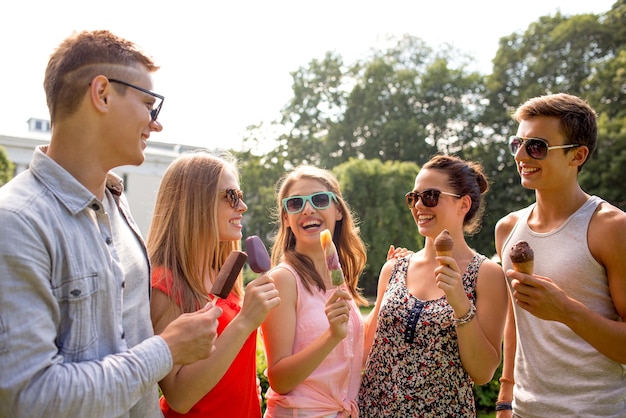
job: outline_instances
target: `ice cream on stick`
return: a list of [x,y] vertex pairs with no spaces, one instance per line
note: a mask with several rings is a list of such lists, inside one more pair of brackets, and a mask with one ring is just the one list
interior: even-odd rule
[[270,258],[267,250],[261,239],[257,236],[249,236],[245,241],[246,253],[247,251],[249,267],[256,273],[263,273],[269,271],[271,266]]
[[211,293],[216,296],[223,299],[227,298],[232,289],[232,288],[238,277],[240,272],[248,257],[246,253],[238,250],[234,250],[227,257],[215,280],[211,289]]
[[533,274],[534,260],[534,252],[526,241],[519,241],[512,246],[509,254],[513,267],[516,271],[521,272],[527,274]]
[[452,256],[452,252],[454,244],[454,242],[447,229],[445,229],[434,239],[434,244],[437,256]]
[[344,278],[336,248],[332,240],[330,230],[326,229],[320,233],[320,243],[325,254],[327,267],[330,273],[331,279],[331,283],[335,286],[339,286],[344,282]]

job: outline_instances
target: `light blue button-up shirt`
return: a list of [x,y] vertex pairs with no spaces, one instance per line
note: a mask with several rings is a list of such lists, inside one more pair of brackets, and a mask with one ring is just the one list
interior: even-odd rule
[[[125,200],[107,190],[104,201],[99,200],[64,169],[44,154],[46,147],[36,149],[30,168],[0,188],[0,417],[130,417],[133,406],[144,405],[143,418],[149,410],[159,415],[156,385],[172,368],[172,358],[165,341],[148,330],[146,340],[130,343],[135,335],[126,336],[123,318],[125,288],[147,289],[149,285],[148,263],[140,235],[132,245],[144,251],[140,261],[129,267],[126,248],[120,248],[120,226],[127,222],[136,232],[136,226],[128,213]],[[148,309],[140,309],[133,325],[134,330],[139,323],[151,328]],[[134,274],[141,265],[146,266],[139,278]],[[117,200],[120,211],[115,209]]]

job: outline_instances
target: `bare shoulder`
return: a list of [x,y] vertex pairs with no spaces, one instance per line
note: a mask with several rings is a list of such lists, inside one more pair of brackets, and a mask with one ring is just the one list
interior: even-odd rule
[[622,228],[626,228],[626,213],[620,209],[606,202],[602,202],[597,208],[592,218],[591,225],[601,227],[603,226],[609,229],[617,227]]
[[602,261],[609,254],[626,254],[626,240],[623,238],[626,237],[626,213],[620,209],[608,203],[602,203],[597,208],[589,224],[588,237],[589,247],[594,256]]
[[504,272],[501,266],[497,263],[489,259],[484,260],[479,269],[478,276],[478,285],[487,286],[492,289],[502,286],[503,290],[505,283]]
[[497,222],[495,228],[495,239],[496,251],[500,257],[501,255],[502,247],[506,239],[510,234],[513,229],[520,218],[523,209],[517,211],[509,213]]
[[483,272],[489,276],[493,276],[498,279],[503,277],[504,273],[501,265],[492,260],[487,258],[483,262],[480,267],[479,272]]
[[288,282],[295,282],[296,277],[294,275],[291,270],[283,266],[276,266],[271,269],[268,273],[275,281]]
[[284,267],[278,266],[270,270],[268,274],[272,279],[276,288],[280,292],[281,296],[281,300],[287,295],[295,297],[297,290],[296,282],[297,278],[290,270]]
[[496,224],[496,231],[497,235],[500,232],[508,234],[513,228],[519,219],[522,210],[517,210],[519,211],[512,212],[508,214],[499,220]]
[[380,276],[385,275],[389,276],[393,270],[398,260],[398,259],[393,258],[395,259],[390,259],[385,262],[382,267],[380,272]]
[[393,258],[386,261],[383,265],[380,271],[378,280],[377,289],[377,304],[379,299],[383,297],[382,296],[385,292],[389,284],[390,279],[393,271],[399,259]]

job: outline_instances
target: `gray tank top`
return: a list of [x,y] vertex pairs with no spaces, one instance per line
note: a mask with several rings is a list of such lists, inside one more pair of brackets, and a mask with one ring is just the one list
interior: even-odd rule
[[[607,358],[578,336],[568,327],[558,322],[541,320],[514,304],[517,331],[522,337],[517,339],[515,370],[514,406],[516,415],[523,417],[626,417],[626,367]],[[588,247],[587,234],[590,221],[602,199],[592,196],[558,228],[546,233],[533,232],[528,226],[528,217],[534,208],[534,204],[520,211],[518,222],[504,243],[502,253],[502,265],[505,270],[512,268],[509,256],[510,249],[518,240],[526,240],[533,249],[535,257],[534,274],[550,278],[571,297],[603,316],[612,320],[621,321],[610,296],[606,271],[593,257]]]

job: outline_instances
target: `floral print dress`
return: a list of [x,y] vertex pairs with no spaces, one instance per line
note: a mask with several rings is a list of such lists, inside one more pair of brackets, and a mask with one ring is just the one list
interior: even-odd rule
[[[473,382],[461,363],[455,326],[452,322],[453,311],[444,296],[435,300],[422,301],[410,294],[406,286],[406,278],[410,255],[397,261],[381,304],[375,338],[366,365],[358,397],[360,417],[472,417],[476,416],[473,392]],[[475,303],[476,294],[475,289],[479,267],[485,259],[481,254],[475,254],[461,280],[469,299]]]

